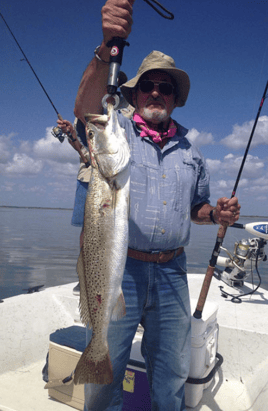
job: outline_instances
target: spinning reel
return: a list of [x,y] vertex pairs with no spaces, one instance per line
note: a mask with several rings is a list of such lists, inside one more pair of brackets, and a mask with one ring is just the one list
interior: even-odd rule
[[221,286],[223,296],[232,296],[234,301],[237,297],[238,301],[243,295],[253,294],[260,285],[261,279],[258,270],[258,263],[261,261],[267,261],[267,256],[264,249],[268,239],[268,222],[255,222],[257,223],[241,224],[234,224],[232,227],[244,229],[252,234],[258,235],[258,237],[245,239],[235,242],[234,249],[232,254],[225,248],[221,246],[221,251],[224,251],[229,257],[218,256],[217,260],[217,264],[226,268],[222,270],[217,269],[217,278],[222,281],[230,287],[237,289],[241,289],[244,285],[245,280],[252,274],[255,267],[260,281],[258,286],[253,292],[237,296],[232,295],[225,292]]
[[63,143],[64,139],[69,137],[64,133],[63,132],[59,127],[54,127],[51,132],[52,135],[56,138],[62,143]]

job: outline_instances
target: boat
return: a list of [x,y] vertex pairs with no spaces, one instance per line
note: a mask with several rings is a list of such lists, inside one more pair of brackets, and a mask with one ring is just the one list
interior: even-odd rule
[[[253,262],[266,261],[265,246],[268,239],[268,223],[259,222],[245,225],[246,230],[259,237],[237,242],[232,253],[227,250],[221,250],[227,255],[218,257],[218,264],[224,269],[217,268],[213,277],[201,320],[192,317],[192,361],[189,381],[186,385],[186,411],[266,411],[268,400],[268,291],[249,281]],[[72,393],[78,388],[83,393],[83,386],[73,386],[72,378],[64,367],[57,366],[56,370],[61,376],[58,382],[49,375],[51,365],[46,355],[55,343],[51,337],[77,326],[83,335],[85,330],[80,321],[78,306],[79,296],[72,294],[76,283],[64,285],[44,289],[38,286],[30,293],[4,299],[0,306],[0,339],[1,343],[0,358],[0,411],[66,411],[74,409],[83,409],[83,399],[73,399],[68,395],[62,395],[60,401],[56,398],[57,386],[62,386]],[[124,388],[133,397],[140,394],[128,389],[132,377],[137,371],[136,381],[145,373],[139,349],[143,328],[139,328],[133,342],[131,356]],[[192,311],[194,313],[205,274],[188,274]],[[124,411],[141,410],[150,411],[150,402],[142,407],[131,408],[124,405]],[[80,352],[70,347],[63,347],[62,352],[75,357]],[[58,354],[54,357],[59,360]]]

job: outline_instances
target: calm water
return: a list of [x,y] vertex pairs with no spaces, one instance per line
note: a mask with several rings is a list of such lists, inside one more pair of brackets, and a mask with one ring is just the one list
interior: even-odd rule
[[[80,229],[70,225],[72,210],[44,209],[10,208],[0,207],[0,300],[15,295],[26,293],[27,288],[43,284],[48,287],[77,281],[76,264],[79,251],[79,241]],[[187,249],[188,273],[205,273],[215,242],[217,231],[217,226],[199,226],[192,223],[191,242]],[[233,252],[234,243],[237,239],[254,237],[243,230],[228,228],[224,242],[224,246]],[[264,262],[258,267],[262,278],[262,287],[268,290],[268,262]],[[268,221],[268,218],[257,218],[241,217],[239,222],[244,223],[258,221]],[[264,248],[268,255],[268,245]]]

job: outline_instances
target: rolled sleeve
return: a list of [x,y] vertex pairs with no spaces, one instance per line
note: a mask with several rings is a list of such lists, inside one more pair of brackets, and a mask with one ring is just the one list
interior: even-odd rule
[[191,208],[194,208],[195,206],[205,202],[210,204],[210,190],[209,185],[210,181],[210,177],[208,169],[206,162],[201,154],[200,153],[200,158],[198,170],[198,177],[195,191],[193,200],[191,204]]

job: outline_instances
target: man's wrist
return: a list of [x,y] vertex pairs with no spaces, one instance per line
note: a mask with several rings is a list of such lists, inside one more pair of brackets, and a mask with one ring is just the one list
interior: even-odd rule
[[102,59],[102,58],[99,54],[101,46],[102,45],[100,45],[96,47],[94,51],[94,54],[97,60],[107,65],[109,65],[109,62]]

